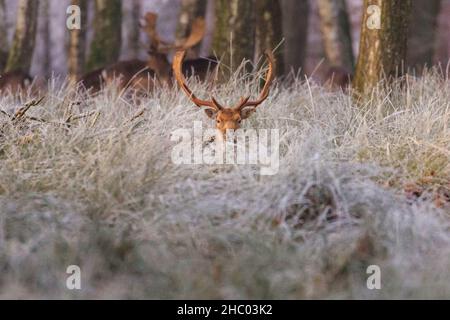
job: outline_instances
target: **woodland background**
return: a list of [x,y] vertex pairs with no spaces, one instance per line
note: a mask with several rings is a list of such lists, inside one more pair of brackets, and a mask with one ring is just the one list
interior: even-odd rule
[[[284,55],[285,73],[300,68],[307,74],[319,77],[325,73],[330,62],[326,58],[330,55],[324,47],[324,36],[321,32],[321,21],[318,7],[321,1],[293,0],[268,1],[268,2],[281,7],[283,34],[277,37],[277,41],[285,40],[278,49],[279,53]],[[180,24],[182,8],[190,10],[196,6],[201,6],[207,21],[208,31],[199,52],[203,57],[213,53],[212,46],[212,36],[217,14],[214,7],[215,0],[129,0],[121,1],[122,11],[122,32],[120,54],[120,59],[140,58],[145,60],[147,41],[144,33],[139,31],[138,19],[147,11],[153,11],[159,14],[158,30],[163,38],[170,41],[175,40]],[[426,64],[448,63],[450,51],[450,0],[413,0],[408,46],[409,67]],[[68,61],[69,32],[65,26],[67,7],[71,4],[71,0],[40,0],[36,41],[36,48],[32,59],[31,75],[49,76],[52,74],[66,76],[68,69]],[[363,0],[346,0],[346,10],[350,24],[351,42],[355,61],[358,53],[360,28]],[[0,10],[3,5],[6,18],[0,26],[2,35],[6,33],[8,41],[7,45],[11,44],[15,27],[17,6],[19,2],[14,0],[0,0]],[[93,33],[93,22],[95,14],[94,1],[87,1],[87,24],[83,31],[87,34],[86,56],[89,56],[89,45],[92,41]],[[3,51],[8,46],[2,45]],[[256,1],[260,3],[268,3],[265,1]],[[215,52],[220,56],[221,52]]]

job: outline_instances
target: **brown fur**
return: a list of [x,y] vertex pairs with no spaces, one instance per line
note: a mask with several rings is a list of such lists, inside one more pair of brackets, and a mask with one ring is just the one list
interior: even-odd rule
[[10,91],[14,93],[27,89],[31,84],[33,80],[29,75],[21,71],[13,71],[11,72],[7,72],[0,75],[0,91]]
[[106,83],[110,83],[112,81],[118,81],[117,83],[119,90],[121,90],[128,86],[131,86],[133,79],[140,77],[145,77],[149,76],[153,79],[154,73],[151,69],[150,71],[149,68],[145,61],[137,60],[130,60],[128,61],[122,61],[114,64],[104,69],[103,76]]
[[327,73],[325,78],[326,80],[326,86],[327,86],[331,89],[338,89],[340,88],[346,90],[351,84],[353,76],[351,70],[345,69],[347,68],[336,66],[332,66],[334,67],[330,67]]
[[[106,84],[116,81],[119,90],[129,87],[141,91],[151,91],[157,85],[165,84],[170,85],[173,77],[171,65],[165,55],[152,55],[147,62],[145,61],[136,59],[118,62],[108,67],[95,70],[85,75],[80,79],[80,83],[86,88],[98,92]],[[205,81],[217,66],[218,62],[213,58],[199,58],[197,59],[186,60],[183,64],[183,72],[186,77],[197,76],[201,81]],[[154,70],[158,70],[156,73]]]
[[84,88],[88,90],[92,90],[95,92],[99,91],[104,86],[104,82],[102,76],[103,68],[101,68],[92,71],[86,74],[79,80],[79,84],[81,84]]
[[249,117],[256,109],[247,109],[239,110],[232,108],[224,108],[221,110],[216,112],[210,108],[205,110],[206,115],[210,118],[216,120],[216,128],[224,137],[227,130],[238,130],[241,126],[241,122]]
[[184,61],[182,66],[183,74],[187,77],[194,76],[198,77],[202,81],[207,80],[208,76],[214,72],[218,65],[218,60],[214,57],[205,58],[189,59]]

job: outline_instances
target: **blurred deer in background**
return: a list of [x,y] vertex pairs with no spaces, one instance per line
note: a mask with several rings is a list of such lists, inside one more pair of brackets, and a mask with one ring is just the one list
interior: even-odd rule
[[92,90],[93,92],[97,92],[101,90],[104,85],[104,80],[102,74],[104,70],[104,68],[100,68],[89,72],[82,76],[79,80],[79,84],[80,84],[86,89]]
[[347,90],[351,84],[353,76],[351,71],[346,68],[339,66],[331,66],[328,70],[325,76],[326,81],[325,86],[332,90],[338,89]]
[[202,100],[196,97],[187,85],[183,74],[182,65],[186,52],[187,51],[180,51],[176,53],[173,63],[173,71],[178,84],[195,105],[199,107],[206,107],[205,112],[208,117],[216,121],[216,128],[219,134],[218,136],[225,139],[227,130],[230,129],[235,130],[239,129],[241,125],[241,121],[247,119],[254,111],[255,113],[257,107],[267,99],[270,87],[274,78],[275,60],[273,54],[270,50],[266,50],[265,55],[268,61],[268,70],[265,79],[265,84],[257,100],[250,100],[250,97],[241,97],[239,103],[232,107],[224,107],[213,97],[209,100]]
[[20,71],[11,71],[0,75],[0,91],[4,92],[8,91],[12,93],[16,93],[27,89],[32,83],[33,79],[27,73]]
[[[157,25],[157,15],[153,13],[147,13],[145,17],[145,22],[142,26],[148,37],[151,44],[148,52],[149,58],[147,62],[147,67],[154,72],[154,78],[161,84],[167,84],[171,85],[173,77],[171,64],[168,58],[169,54],[175,50],[188,50],[199,44],[203,39],[205,32],[205,24],[204,19],[198,18],[193,22],[189,36],[180,43],[176,45],[162,40],[156,29]],[[211,62],[206,59],[193,59],[186,61],[185,66],[186,72],[193,68],[196,74],[202,79],[206,78]],[[131,81],[133,87],[150,88],[154,85],[154,80],[144,73],[136,76]]]
[[[155,13],[149,12],[145,15],[145,22],[141,24],[148,37],[150,44],[148,51],[148,60],[144,61],[136,59],[118,62],[105,68],[95,70],[85,75],[81,80],[84,86],[88,89],[92,87],[96,91],[100,90],[103,84],[107,84],[116,81],[120,91],[129,87],[138,90],[142,90],[149,91],[157,85],[167,84],[171,86],[172,80],[172,69],[168,57],[169,53],[174,50],[188,50],[200,43],[204,36],[205,30],[205,24],[203,19],[197,19],[192,25],[190,35],[179,45],[171,44],[161,39],[156,29],[158,16]],[[216,59],[192,59],[185,62],[184,69],[187,75],[193,71],[201,80],[205,79],[210,71],[216,67],[217,63]]]

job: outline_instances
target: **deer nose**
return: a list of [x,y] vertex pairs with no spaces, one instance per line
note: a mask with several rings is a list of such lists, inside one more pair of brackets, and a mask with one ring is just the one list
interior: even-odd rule
[[225,131],[226,130],[230,129],[235,130],[239,129],[239,127],[240,127],[238,123],[234,121],[227,121],[224,126]]

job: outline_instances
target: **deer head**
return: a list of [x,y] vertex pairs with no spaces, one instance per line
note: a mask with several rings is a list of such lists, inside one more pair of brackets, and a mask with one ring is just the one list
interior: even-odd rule
[[209,100],[202,100],[196,97],[187,85],[182,70],[182,65],[186,52],[187,51],[180,51],[176,53],[173,62],[173,71],[179,85],[193,103],[199,107],[206,107],[205,112],[208,117],[216,121],[216,128],[224,138],[228,129],[238,130],[241,125],[241,121],[247,119],[256,109],[269,95],[269,89],[274,78],[275,58],[270,50],[266,50],[265,54],[269,65],[265,80],[265,84],[257,100],[250,100],[250,97],[241,97],[240,101],[235,106],[229,107],[225,107],[222,105],[213,97]]
[[147,34],[150,42],[150,46],[148,52],[149,58],[147,64],[148,68],[154,71],[158,79],[165,81],[169,80],[171,77],[171,65],[167,58],[169,53],[174,50],[187,50],[197,45],[203,39],[205,32],[205,22],[203,18],[198,18],[193,22],[190,35],[178,45],[162,40],[156,29],[158,16],[152,12],[146,13],[142,27]]

